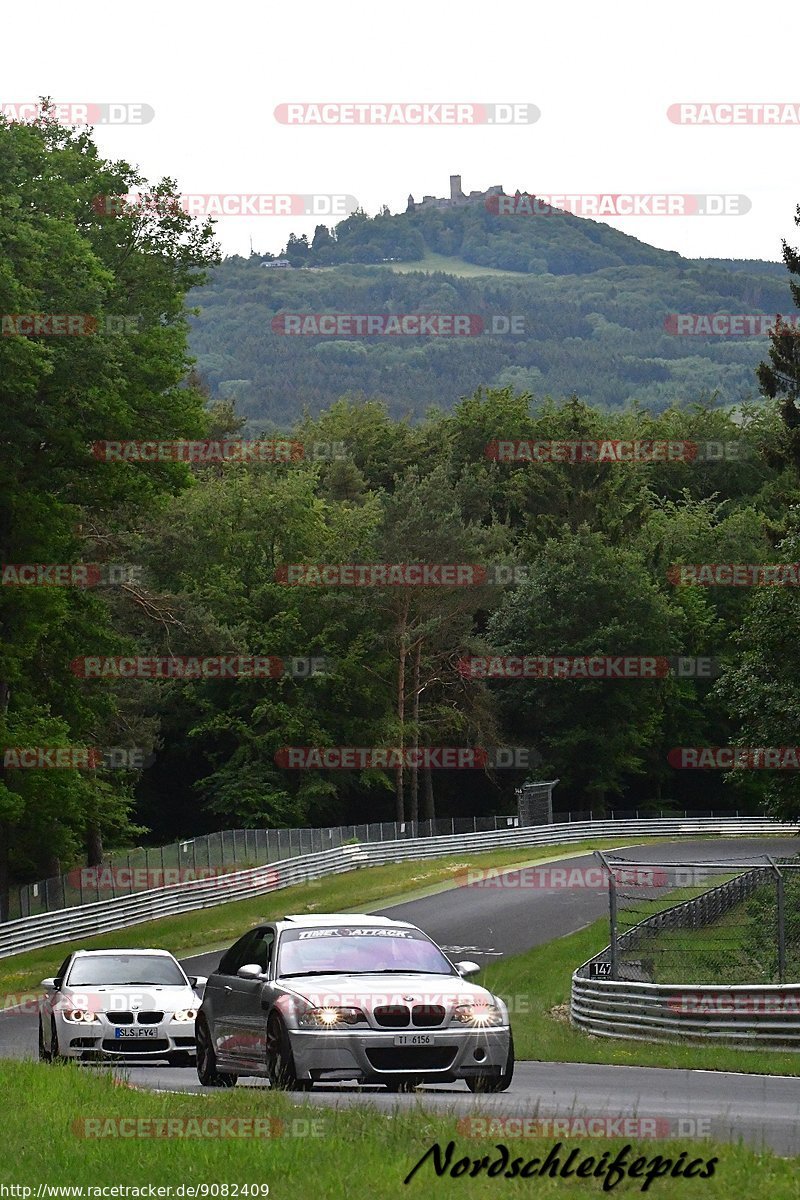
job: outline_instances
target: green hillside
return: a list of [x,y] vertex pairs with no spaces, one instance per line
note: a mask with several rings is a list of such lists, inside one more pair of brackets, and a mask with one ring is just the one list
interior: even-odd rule
[[[306,408],[315,413],[344,394],[380,397],[394,414],[419,416],[433,404],[447,409],[478,386],[508,386],[558,398],[573,394],[613,408],[636,399],[656,411],[714,393],[724,405],[755,397],[754,369],[765,353],[767,336],[683,336],[671,331],[670,313],[787,315],[792,308],[782,263],[691,259],[657,248],[601,223],[558,212],[533,218],[500,217],[478,204],[392,216],[354,214],[331,231],[319,225],[312,241],[291,236],[285,254],[293,268],[269,268],[267,255],[225,259],[198,296],[201,311],[193,326],[192,344],[201,371],[215,395],[233,398],[253,430],[285,425]],[[365,335],[351,329],[289,336],[275,317],[284,314],[475,314],[469,336]]]

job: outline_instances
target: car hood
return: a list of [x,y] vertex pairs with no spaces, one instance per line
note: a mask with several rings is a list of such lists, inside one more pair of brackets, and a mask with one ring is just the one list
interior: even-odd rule
[[76,1006],[93,1008],[97,1011],[154,1010],[172,1011],[176,1009],[199,1008],[200,999],[190,986],[143,985],[102,985],[70,986],[62,990],[62,998]]
[[488,990],[457,976],[429,975],[362,974],[343,976],[322,975],[293,980],[288,978],[275,981],[289,994],[306,1001],[313,1007],[332,1005],[373,1008],[379,1005],[408,1004],[440,1004],[451,1010],[455,1005],[473,1003],[484,1004],[493,1002],[493,996]]

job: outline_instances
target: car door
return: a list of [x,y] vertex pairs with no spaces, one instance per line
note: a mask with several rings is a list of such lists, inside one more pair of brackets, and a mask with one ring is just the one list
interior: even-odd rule
[[203,1001],[203,1008],[209,1022],[213,1043],[218,1054],[228,1057],[236,1057],[237,1024],[234,1011],[236,999],[234,985],[238,968],[248,961],[246,955],[257,931],[247,931],[223,956],[216,969],[209,977]]
[[[262,1002],[265,990],[264,979],[247,980],[236,979],[237,1006],[240,1016],[242,1032],[242,1047],[247,1050],[247,1055],[257,1066],[264,1067],[266,1060],[266,1019],[265,1008]],[[259,936],[247,949],[253,956],[246,961],[259,966],[264,976],[272,976],[276,937],[274,927],[264,927],[259,930]]]
[[259,980],[240,979],[236,973],[242,965],[255,964],[266,967],[269,957],[269,944],[274,938],[274,931],[259,927],[245,935],[222,960],[219,966],[219,1000],[215,994],[215,1039],[219,1052],[237,1063],[263,1062],[260,1052],[260,1042],[255,1025],[250,1016],[253,1005],[258,1009],[261,984]]

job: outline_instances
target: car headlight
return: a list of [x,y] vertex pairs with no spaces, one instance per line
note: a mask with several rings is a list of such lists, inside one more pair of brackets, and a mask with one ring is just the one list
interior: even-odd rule
[[63,1014],[65,1019],[73,1022],[90,1024],[95,1023],[98,1019],[97,1015],[91,1010],[77,1009],[64,1009]]
[[197,1013],[196,1009],[192,1008],[181,1010],[177,1010],[172,1017],[172,1021],[183,1023],[194,1021],[196,1017]]
[[326,1006],[312,1008],[301,1014],[298,1019],[298,1023],[301,1027],[310,1028],[339,1028],[343,1026],[352,1026],[366,1021],[364,1014],[359,1008]]
[[453,1021],[478,1028],[500,1026],[504,1024],[503,1014],[498,1006],[494,1004],[476,1004],[459,1004],[453,1011]]

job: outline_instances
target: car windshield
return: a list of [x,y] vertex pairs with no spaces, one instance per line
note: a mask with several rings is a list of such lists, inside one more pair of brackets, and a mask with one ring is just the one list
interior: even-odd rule
[[168,986],[186,986],[186,980],[176,962],[170,957],[158,955],[112,955],[108,954],[75,959],[66,982],[70,988],[86,986],[145,984]]
[[307,974],[423,973],[453,975],[453,968],[436,945],[419,930],[384,927],[333,927],[285,931],[281,938],[277,975],[282,977]]

